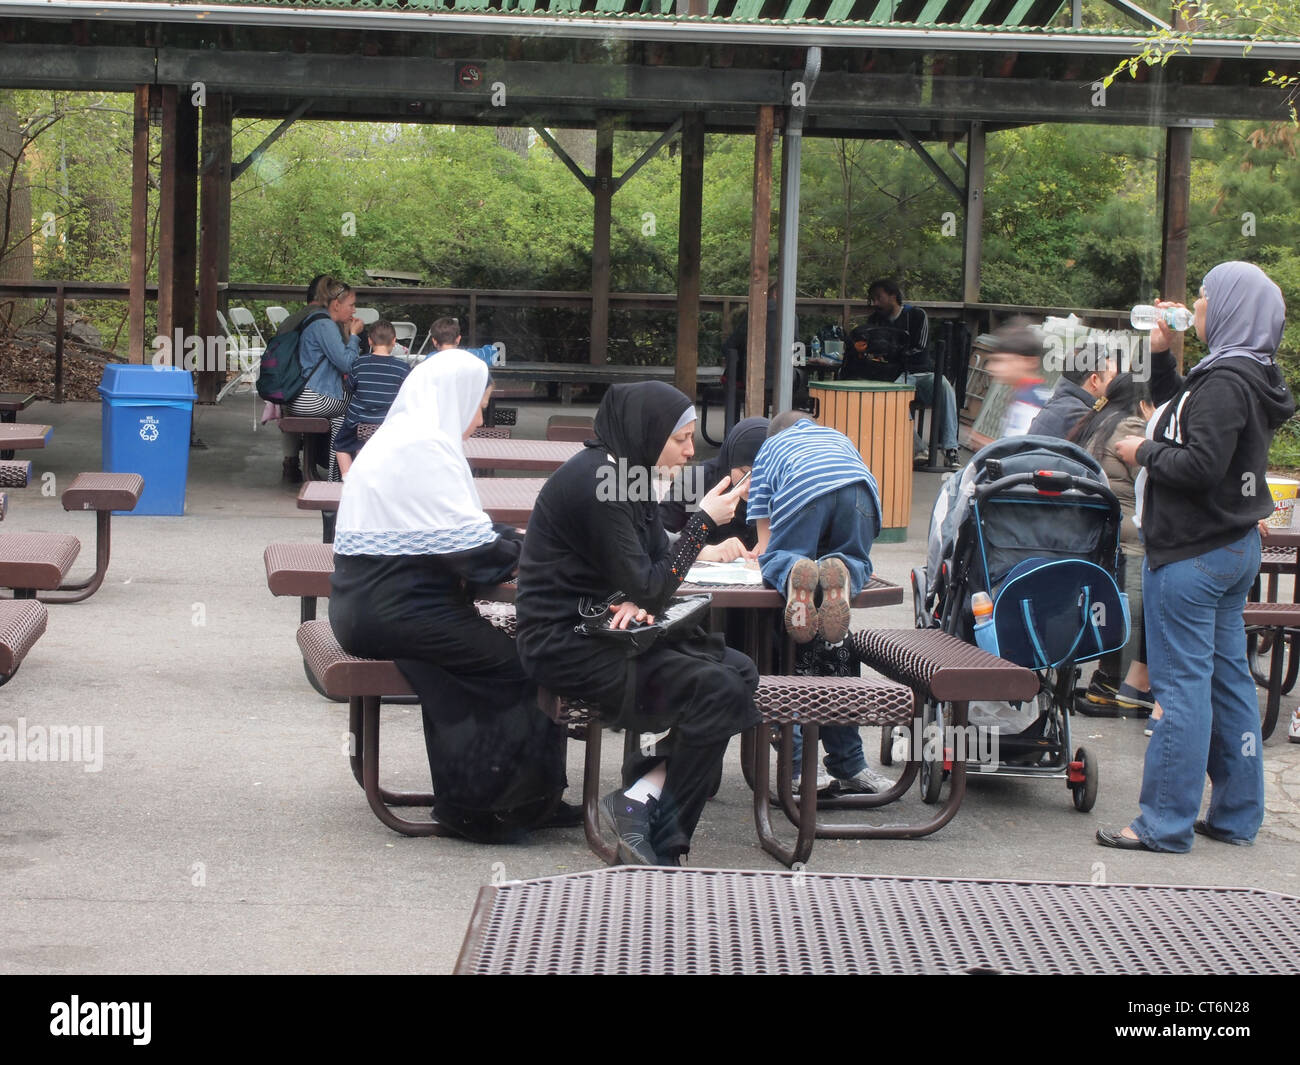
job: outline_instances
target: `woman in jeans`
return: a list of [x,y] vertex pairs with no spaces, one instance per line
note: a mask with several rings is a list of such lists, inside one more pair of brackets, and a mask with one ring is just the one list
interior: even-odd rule
[[[1259,267],[1241,261],[1219,264],[1207,274],[1194,307],[1195,329],[1210,349],[1156,419],[1152,439],[1131,435],[1114,445],[1120,460],[1146,469],[1142,525],[1147,554],[1143,585],[1152,691],[1165,713],[1154,727],[1146,755],[1138,818],[1120,832],[1098,829],[1098,843],[1122,849],[1185,852],[1191,848],[1194,831],[1224,843],[1251,844],[1264,818],[1264,788],[1259,714],[1254,682],[1248,670],[1242,608],[1261,561],[1258,522],[1274,507],[1265,480],[1272,433],[1295,412],[1294,402],[1274,358],[1284,326],[1285,304],[1280,290]],[[1207,816],[1197,821],[1207,772],[1213,787]],[[1154,348],[1167,348],[1170,332],[1159,326],[1152,338]]]

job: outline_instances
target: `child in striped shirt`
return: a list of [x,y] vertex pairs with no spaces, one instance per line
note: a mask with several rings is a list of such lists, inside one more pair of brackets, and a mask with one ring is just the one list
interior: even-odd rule
[[345,383],[352,389],[343,423],[335,440],[337,464],[341,476],[345,476],[363,441],[358,434],[358,425],[374,426],[383,422],[409,371],[409,366],[402,360],[393,356],[392,352],[395,341],[395,329],[389,321],[380,319],[369,328],[371,352],[356,359]]
[[[872,572],[870,548],[881,527],[879,494],[875,479],[851,441],[841,432],[815,424],[805,412],[789,411],[772,420],[766,439],[753,462],[746,516],[757,525],[759,565],[766,583],[786,593],[785,626],[798,647],[795,673],[818,675],[857,675],[857,665],[845,641],[849,629],[851,600],[865,585]],[[875,793],[893,785],[867,766],[857,727],[827,726],[821,729],[829,776],[818,775],[818,790]],[[801,738],[796,738],[795,771],[799,775]]]

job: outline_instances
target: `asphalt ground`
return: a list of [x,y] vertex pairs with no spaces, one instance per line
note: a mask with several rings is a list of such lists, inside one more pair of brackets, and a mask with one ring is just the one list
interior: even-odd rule
[[[270,541],[318,541],[320,516],[295,509],[294,491],[280,482],[281,439],[277,430],[253,432],[248,395],[198,411],[197,432],[206,447],[191,450],[187,515],[114,518],[112,563],[104,587],[85,604],[50,606],[48,631],[0,696],[0,725],[102,728],[102,763],[12,761],[0,764],[0,971],[11,973],[441,973],[453,967],[477,893],[484,884],[590,869],[597,864],[578,829],[535,833],[524,846],[493,846],[396,835],[374,819],[348,768],[346,707],[323,700],[308,686],[294,637],[300,607],[267,591],[261,552]],[[907,841],[818,841],[807,868],[814,871],[1025,879],[1249,886],[1300,894],[1300,746],[1286,741],[1287,698],[1283,723],[1263,750],[1268,780],[1268,816],[1254,848],[1231,847],[1198,837],[1189,855],[1161,855],[1100,849],[1092,837],[1097,826],[1121,827],[1135,814],[1145,741],[1142,720],[1074,717],[1075,743],[1087,744],[1100,764],[1100,794],[1092,814],[1076,813],[1063,782],[974,775],[956,819],[932,837]],[[61,509],[57,494],[78,471],[99,469],[100,409],[97,404],[37,404],[21,417],[55,426],[49,449],[21,454],[35,462],[34,487],[12,491],[4,531],[74,532],[84,543],[74,577],[93,563],[93,518]],[[720,792],[706,810],[689,863],[724,868],[779,869],[757,844],[737,743],[732,743]],[[429,781],[417,707],[395,706],[384,710],[383,774],[390,787],[425,790]],[[900,584],[922,559],[929,509],[941,476],[917,475],[910,540],[875,546],[875,571]],[[854,614],[853,627],[910,627],[909,603]],[[538,437],[553,406],[523,405],[517,435]],[[926,812],[914,790],[880,820],[918,819]],[[571,795],[576,801],[583,747],[569,748]],[[618,742],[606,744],[605,780],[614,787]],[[867,728],[864,748],[877,765],[878,732]]]

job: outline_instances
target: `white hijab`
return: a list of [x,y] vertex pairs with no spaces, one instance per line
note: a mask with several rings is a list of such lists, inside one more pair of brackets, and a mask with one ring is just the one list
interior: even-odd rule
[[336,526],[335,553],[345,555],[405,555],[446,554],[467,550],[492,541],[495,537],[490,518],[484,513],[463,451],[462,438],[481,403],[490,378],[485,363],[463,351],[444,351],[421,363],[409,374],[383,424],[360,452],[345,480]]

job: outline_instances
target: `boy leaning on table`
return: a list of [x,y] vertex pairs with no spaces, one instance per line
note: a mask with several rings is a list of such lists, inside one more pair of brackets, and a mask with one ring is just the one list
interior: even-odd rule
[[[870,548],[881,527],[877,482],[849,438],[836,430],[816,424],[806,412],[790,411],[776,416],[754,461],[749,490],[748,519],[757,525],[759,565],[766,583],[785,593],[784,625],[796,644],[796,675],[858,676],[859,666],[847,642],[851,599],[864,588],[871,574]],[[827,774],[818,773],[817,792],[877,793],[892,787],[892,782],[868,767],[857,727],[827,725],[820,730]],[[795,773],[799,774],[802,743],[800,730],[795,730]]]

